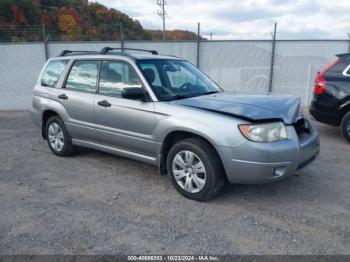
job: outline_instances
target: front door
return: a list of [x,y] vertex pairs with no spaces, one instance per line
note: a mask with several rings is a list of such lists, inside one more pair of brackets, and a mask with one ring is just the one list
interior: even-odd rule
[[95,97],[94,103],[95,119],[96,127],[99,131],[98,140],[109,145],[125,150],[153,157],[156,155],[156,146],[153,135],[155,125],[154,102],[146,102],[139,100],[126,99],[122,97],[121,92],[123,88],[134,87],[142,87],[141,82],[132,66],[125,62],[121,61],[103,61],[101,65],[101,69],[98,93]]

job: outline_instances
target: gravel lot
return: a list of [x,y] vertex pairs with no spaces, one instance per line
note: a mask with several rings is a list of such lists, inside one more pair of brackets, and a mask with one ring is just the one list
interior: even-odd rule
[[350,146],[341,138],[338,129],[317,123],[321,136],[321,154],[317,160],[288,180],[268,185],[228,185],[220,196],[208,203],[200,203],[188,200],[177,193],[166,176],[159,176],[156,168],[123,158],[87,149],[81,149],[80,153],[70,158],[59,158],[51,153],[45,141],[41,139],[39,131],[32,123],[28,112],[0,112],[0,254],[184,254],[350,254]]

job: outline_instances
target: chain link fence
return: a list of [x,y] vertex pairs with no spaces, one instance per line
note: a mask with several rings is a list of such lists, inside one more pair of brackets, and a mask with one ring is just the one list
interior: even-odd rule
[[[183,58],[196,65],[198,61],[201,69],[226,90],[239,94],[261,94],[284,95],[295,95],[301,97],[303,106],[307,106],[312,98],[313,81],[316,73],[333,60],[335,54],[349,51],[349,41],[345,40],[276,40],[275,45],[275,51],[272,63],[272,40],[222,40],[218,41],[193,41],[125,41],[122,45],[126,48],[156,49],[160,54],[172,55]],[[49,42],[45,43],[0,43],[0,110],[14,110],[29,109],[31,105],[31,94],[40,71],[47,58],[57,56],[63,49],[76,50],[101,50],[104,46],[121,47],[121,42]],[[273,70],[273,77],[270,85],[270,80],[271,70]]]

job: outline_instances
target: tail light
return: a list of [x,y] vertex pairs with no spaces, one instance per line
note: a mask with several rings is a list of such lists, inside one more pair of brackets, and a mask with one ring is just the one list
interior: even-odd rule
[[325,86],[327,82],[326,80],[323,76],[321,72],[319,72],[315,79],[314,94],[317,95],[323,94],[325,90]]
[[326,67],[325,69],[318,73],[315,79],[314,92],[315,95],[319,95],[324,93],[325,89],[325,87],[327,83],[326,79],[324,78],[324,74],[331,68],[340,62],[340,58],[339,58],[333,62]]

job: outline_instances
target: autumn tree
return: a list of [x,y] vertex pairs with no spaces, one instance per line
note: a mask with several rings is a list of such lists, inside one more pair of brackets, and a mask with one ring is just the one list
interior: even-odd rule
[[[138,40],[143,39],[148,40],[157,39],[162,39],[162,31],[145,30],[139,21],[131,18],[127,15],[116,9],[107,7],[99,3],[86,0],[0,0],[0,41],[42,41],[42,25],[45,25],[46,34],[50,40],[121,40],[120,27],[122,25],[124,36],[126,40]],[[192,40],[196,39],[196,35],[188,31],[177,30],[166,32],[167,39],[180,40]]]
[[63,32],[68,33],[66,34],[71,34],[74,30],[74,29],[77,25],[77,24],[73,16],[71,15],[61,15],[59,18],[58,25],[59,29]]
[[20,8],[16,5],[12,5],[11,7],[11,11],[13,15],[14,22],[17,24],[17,23],[22,24],[27,24],[27,20],[26,18],[23,14]]

